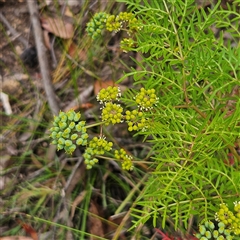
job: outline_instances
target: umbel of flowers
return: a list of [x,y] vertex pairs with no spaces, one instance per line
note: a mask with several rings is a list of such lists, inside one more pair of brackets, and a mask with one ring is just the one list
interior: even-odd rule
[[65,112],[67,113],[60,111],[59,115],[54,117],[53,126],[50,130],[51,133],[50,136],[53,139],[52,144],[53,144],[57,145],[57,149],[60,150],[64,149],[66,153],[71,154],[75,151],[76,147],[81,145],[83,146],[87,145],[88,134],[86,132],[85,121],[80,121],[81,115],[79,112],[77,113],[73,110],[69,110],[71,111]]
[[[117,15],[111,15],[104,12],[100,12],[95,14],[92,18],[87,24],[86,31],[90,37],[94,40],[99,36],[100,36],[103,30],[106,29],[107,31],[114,32],[118,32],[122,30],[126,31],[129,36],[131,36],[137,31],[141,29],[142,29],[142,23],[137,19],[133,13],[123,12],[122,12]],[[135,41],[131,38],[124,38],[121,42],[120,44],[121,50],[122,48],[124,52],[128,52],[128,48],[132,48],[136,45]]]
[[88,147],[86,149],[84,154],[83,155],[85,160],[84,162],[86,165],[87,169],[91,169],[94,164],[97,163],[98,163],[98,159],[95,157],[98,155],[104,155],[106,151],[107,152],[110,152],[112,149],[113,143],[111,142],[106,141],[104,137],[98,137],[100,138],[94,137],[89,143]]
[[233,239],[233,235],[232,235],[230,230],[226,228],[226,226],[223,222],[219,222],[216,227],[213,222],[209,221],[206,221],[206,222],[200,225],[199,228],[199,234],[198,232],[195,236],[200,240],[216,239],[217,240],[231,240]]
[[215,217],[216,221],[223,222],[229,230],[235,234],[236,235],[240,235],[240,201],[236,201],[235,203],[234,201],[234,212],[230,211],[227,205],[228,204],[222,203],[224,204],[220,204],[220,208],[218,212],[215,215]]
[[148,127],[150,123],[150,121],[146,118],[144,113],[150,110],[155,106],[158,101],[158,98],[155,93],[155,89],[150,89],[146,90],[145,88],[141,88],[139,93],[135,96],[135,102],[138,107],[139,108],[131,111],[127,110],[126,113],[126,117],[125,117],[128,124],[128,130],[131,131],[145,131]]
[[220,204],[220,208],[218,212],[217,213],[216,211],[215,218],[218,223],[216,227],[213,222],[209,221],[207,221],[199,226],[199,231],[200,232],[195,235],[198,239],[202,240],[213,239],[222,240],[226,240],[237,239],[233,237],[240,235],[240,201],[236,201],[235,203],[234,201],[234,212],[230,211],[226,204],[224,204],[226,203]]
[[[86,122],[81,120],[81,113],[70,109],[67,113],[60,111],[59,115],[54,117],[53,123],[53,127],[50,128],[50,136],[52,139],[52,144],[57,145],[57,150],[64,150],[67,154],[72,154],[78,146],[86,146],[85,152],[83,155],[87,169],[91,169],[98,162],[98,158],[108,152],[112,152],[113,143],[106,140],[105,136],[95,137],[90,140],[86,129],[92,126],[86,126]],[[154,107],[158,101],[154,88],[147,90],[143,88],[137,93],[134,99],[137,108],[133,110],[127,110],[124,116],[124,112],[123,108],[119,102],[120,101],[121,93],[119,88],[115,86],[110,86],[105,89],[101,89],[97,96],[97,99],[102,106],[101,111],[102,122],[96,123],[99,125],[103,124],[105,125],[121,123],[125,121],[127,122],[129,131],[144,131],[149,127],[150,121],[143,114]],[[123,170],[133,170],[132,156],[127,154],[125,150],[121,148],[120,150],[115,150],[114,153],[115,158],[121,162]]]

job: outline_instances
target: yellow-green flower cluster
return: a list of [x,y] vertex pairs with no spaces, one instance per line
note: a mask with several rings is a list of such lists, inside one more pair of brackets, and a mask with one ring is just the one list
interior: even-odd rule
[[95,39],[100,35],[101,35],[103,29],[105,28],[106,22],[109,16],[110,15],[104,12],[98,12],[100,13],[96,13],[90,21],[90,22],[87,23],[87,27],[86,30],[88,34],[89,35],[93,38],[91,39]]
[[150,124],[150,120],[145,117],[145,111],[147,111],[153,108],[156,103],[159,102],[154,89],[150,89],[146,90],[145,88],[141,88],[140,91],[134,98],[138,106],[138,107],[137,111],[136,109],[131,111],[127,110],[126,113],[125,118],[128,124],[128,130],[131,131],[146,131]]
[[107,18],[106,25],[106,29],[111,32],[113,32],[111,31],[117,32],[121,30],[122,26],[121,22],[116,20],[116,16],[115,15],[111,15]]
[[107,102],[103,108],[102,109],[102,120],[103,120],[105,125],[120,123],[122,122],[123,116],[122,114],[123,110],[123,109],[120,104],[116,104],[111,102]]
[[216,239],[217,240],[231,240],[233,239],[233,235],[232,235],[230,230],[226,228],[225,224],[223,222],[219,222],[216,228],[214,224],[214,223],[210,221],[206,221],[205,223],[200,225],[199,228],[199,234],[198,232],[195,236],[200,240]]
[[149,121],[145,118],[143,113],[142,111],[134,110],[130,111],[128,110],[126,111],[126,115],[125,117],[128,124],[128,131],[140,131],[138,130],[145,131],[148,127],[148,125]]
[[123,39],[122,39],[120,43],[120,47],[123,51],[123,52],[127,53],[129,50],[129,48],[133,48],[136,44],[134,40],[131,38],[125,38]]
[[106,88],[101,89],[97,96],[97,100],[102,104],[106,102],[113,102],[111,101],[119,100],[119,96],[120,98],[121,96],[120,88],[118,87],[109,86]]
[[94,137],[90,142],[89,140],[89,144],[83,155],[84,159],[85,159],[84,163],[86,164],[86,168],[89,169],[91,169],[95,163],[98,163],[98,158],[97,160],[96,155],[104,155],[106,151],[107,152],[108,152],[112,150],[113,143],[111,142],[106,141],[104,137],[99,137],[101,138]]
[[137,18],[133,15],[135,14],[125,12],[121,12],[120,14],[116,16],[114,15],[110,15],[107,20],[106,23],[106,29],[111,32],[113,31],[116,32],[120,31],[122,29],[128,30],[127,31],[129,35],[134,31],[141,29],[142,25]]
[[115,150],[115,158],[122,161],[122,169],[125,170],[133,170],[132,156],[128,155],[127,154],[125,150],[123,149],[119,149],[121,150]]
[[113,101],[119,101],[119,97],[121,96],[120,90],[118,87],[114,87],[110,86],[105,89],[101,89],[97,96],[97,100],[102,104],[104,104],[103,108],[102,109],[102,121],[103,119],[105,125],[121,123],[123,118],[122,111],[123,113],[123,109],[121,105],[119,104],[113,103]]
[[152,109],[154,105],[158,102],[158,98],[155,93],[155,89],[149,89],[141,88],[139,93],[136,95],[135,100],[135,101],[138,105],[141,111],[142,110],[147,110]]
[[227,229],[228,229],[236,235],[240,235],[240,201],[239,201],[234,202],[234,209],[235,213],[229,210],[228,206],[225,203],[221,204],[220,203],[220,208],[218,212],[215,214],[215,218],[216,220],[225,224]]
[[85,121],[79,121],[81,117],[81,116],[80,112],[77,113],[73,110],[69,110],[71,111],[65,112],[67,113],[60,111],[59,115],[54,117],[53,126],[50,130],[51,133],[50,136],[53,139],[52,144],[53,144],[57,145],[57,149],[60,150],[64,149],[66,153],[71,154],[75,151],[76,147],[80,145],[84,145],[83,146],[87,144],[88,135],[86,132]]
[[94,137],[89,143],[89,148],[92,148],[93,150],[93,154],[96,155],[102,155],[106,152],[107,152],[111,151],[113,144],[114,143],[106,141],[105,137],[99,137],[101,138]]

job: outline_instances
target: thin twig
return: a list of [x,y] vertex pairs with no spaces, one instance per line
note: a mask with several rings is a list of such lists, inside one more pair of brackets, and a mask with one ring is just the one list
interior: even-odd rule
[[16,31],[7,20],[1,12],[0,13],[0,21],[3,22],[13,36],[14,39],[15,37],[19,39],[26,49],[27,48],[28,48],[29,45],[27,40],[22,36],[20,36],[21,34]]
[[49,65],[47,56],[46,52],[47,50],[44,44],[42,31],[39,19],[39,15],[37,6],[36,1],[30,0],[27,1],[30,14],[31,21],[32,23],[36,46],[40,68],[41,73],[43,81],[43,83],[49,105],[51,110],[54,115],[57,115],[59,111],[59,107],[57,103],[56,96],[54,92],[53,87],[51,81],[49,70]]

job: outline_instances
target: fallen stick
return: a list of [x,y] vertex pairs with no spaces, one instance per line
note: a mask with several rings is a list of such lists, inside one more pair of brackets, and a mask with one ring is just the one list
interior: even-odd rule
[[49,64],[47,56],[47,50],[44,44],[42,30],[39,19],[39,14],[36,1],[34,0],[27,0],[28,8],[29,8],[31,23],[32,21],[33,30],[36,46],[38,57],[39,64],[43,82],[44,87],[46,94],[47,100],[49,104],[51,110],[54,115],[58,115],[59,111],[59,107],[57,101],[56,96],[54,92],[51,80],[49,69]]

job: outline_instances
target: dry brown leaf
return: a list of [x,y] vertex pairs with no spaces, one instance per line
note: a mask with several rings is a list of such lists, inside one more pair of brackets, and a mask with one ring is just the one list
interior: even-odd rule
[[71,209],[71,219],[74,217],[75,211],[76,208],[79,203],[81,203],[84,198],[86,194],[86,191],[82,191],[84,192],[81,192],[79,196],[78,195],[74,201],[73,201]]
[[42,27],[49,32],[53,33],[54,35],[64,39],[69,39],[73,37],[74,33],[74,29],[73,24],[63,20],[61,17],[57,17],[51,18],[53,17],[44,16],[46,17],[41,17]]
[[20,221],[19,222],[24,230],[31,236],[33,240],[38,240],[38,235],[35,229],[29,225]]
[[[69,7],[70,6],[66,6],[65,10],[64,15],[69,17],[73,17],[73,15]],[[69,4],[69,3],[68,2],[68,4]]]
[[[89,228],[89,232],[94,235],[101,237],[104,237],[103,225],[101,219],[96,216],[98,216],[100,217],[99,211],[96,204],[93,202],[90,203],[89,213],[88,224]],[[97,238],[91,237],[91,240],[95,240]]]
[[99,81],[95,81],[94,86],[94,94],[97,95],[101,89],[106,88],[109,86],[119,86],[112,80],[103,81],[101,80],[97,80]]
[[72,42],[69,47],[68,49],[68,53],[72,58],[76,59],[77,56],[78,60],[82,61],[86,61],[87,59],[87,54],[85,50],[83,49],[79,49],[79,48],[76,44]]
[[[106,233],[107,234],[113,232],[115,232],[118,227],[121,223],[126,213],[120,213],[120,214],[113,216],[109,217],[107,224]],[[119,239],[124,240],[127,238],[123,235],[125,234],[120,234]]]
[[47,30],[43,30],[43,37],[45,45],[47,48],[48,49],[50,50],[51,48],[50,38],[49,33]]

